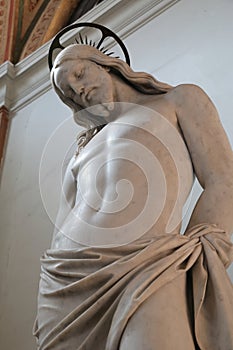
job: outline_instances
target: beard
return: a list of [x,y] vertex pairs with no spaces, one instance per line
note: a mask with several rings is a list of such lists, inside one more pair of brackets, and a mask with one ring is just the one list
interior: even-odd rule
[[109,117],[110,113],[114,110],[114,103],[112,102],[108,103],[104,103],[93,105],[87,108],[87,111],[93,115],[96,116],[105,117]]

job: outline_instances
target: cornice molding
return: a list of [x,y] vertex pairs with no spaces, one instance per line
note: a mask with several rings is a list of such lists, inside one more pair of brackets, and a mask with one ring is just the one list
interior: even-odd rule
[[[49,76],[49,71],[47,63],[47,58],[50,42],[48,42],[23,60],[14,66],[9,60],[0,66],[0,106],[5,105],[11,113],[19,110],[44,93],[51,88]],[[107,26],[119,35],[123,39],[131,34],[154,18],[162,13],[181,0],[133,0],[105,0],[82,17],[79,21],[88,21],[100,23]],[[65,43],[72,39],[72,33],[67,33],[67,37],[65,37]],[[105,46],[107,48],[112,46],[110,39]]]

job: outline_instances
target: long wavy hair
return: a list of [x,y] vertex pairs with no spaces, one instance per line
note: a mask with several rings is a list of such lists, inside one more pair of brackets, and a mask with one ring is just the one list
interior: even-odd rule
[[[145,94],[163,94],[170,90],[172,86],[159,81],[149,74],[144,72],[136,72],[131,69],[130,66],[121,59],[108,56],[92,46],[88,45],[73,44],[67,47],[59,53],[55,60],[51,73],[51,80],[53,87],[57,94],[64,103],[71,108],[74,114],[74,119],[77,124],[87,129],[103,122],[103,117],[98,118],[98,117],[93,118],[88,112],[84,112],[82,107],[69,98],[64,95],[55,84],[54,76],[56,68],[57,68],[63,63],[67,61],[74,61],[77,59],[86,59],[99,65],[110,68],[115,74],[117,74],[137,90]],[[79,114],[78,112],[82,110]]]

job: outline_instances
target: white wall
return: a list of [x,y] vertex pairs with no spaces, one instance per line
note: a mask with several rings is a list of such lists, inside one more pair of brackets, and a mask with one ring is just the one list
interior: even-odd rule
[[[0,271],[1,288],[0,293],[0,348],[10,350],[31,350],[36,348],[31,331],[36,312],[36,300],[40,268],[39,259],[42,253],[49,245],[53,228],[50,219],[54,217],[58,201],[60,174],[60,159],[64,159],[64,151],[73,140],[76,133],[76,126],[69,120],[70,112],[58,99],[53,92],[49,91],[27,106],[19,110],[12,120],[1,185],[0,214],[1,218]],[[125,41],[131,54],[133,69],[151,72],[159,79],[175,85],[184,82],[196,83],[202,86],[211,97],[219,110],[222,121],[233,145],[232,102],[232,92],[231,85],[233,74],[231,63],[233,59],[232,37],[233,27],[232,17],[233,9],[233,2],[226,0],[182,0],[128,37]],[[40,190],[46,202],[46,209],[43,205]],[[50,141],[42,158],[42,154],[48,140]],[[68,117],[67,122],[53,132]],[[41,184],[39,187],[39,175],[41,175]]]
[[1,349],[35,349],[35,342],[31,335],[33,322],[35,315],[39,273],[40,273],[39,258],[45,248],[49,246],[52,229],[52,225],[42,204],[39,185],[39,167],[43,149],[48,139],[53,131],[69,112],[64,106],[60,104],[52,92],[49,92],[18,112],[12,120],[4,168],[2,178],[0,209],[1,221],[0,230],[1,234],[0,257],[1,288],[0,337]]
[[169,83],[175,85],[182,83],[194,83],[204,88],[214,102],[220,114],[221,119],[233,145],[232,100],[232,85],[233,77],[232,60],[233,56],[232,37],[233,25],[232,21],[233,7],[233,2],[226,0],[188,0],[179,2],[154,20],[147,24],[139,31],[133,34],[125,40],[132,57],[132,64],[135,70],[144,70],[152,73],[158,79]]

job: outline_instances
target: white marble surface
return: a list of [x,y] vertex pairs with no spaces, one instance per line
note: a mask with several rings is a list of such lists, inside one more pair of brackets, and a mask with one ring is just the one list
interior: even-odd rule
[[[60,173],[59,169],[61,153],[67,145],[67,139],[72,138],[76,132],[75,125],[68,123],[65,128],[66,138],[62,138],[59,133],[62,129],[56,134],[59,141],[51,146],[51,164],[47,171],[49,181],[46,183],[46,170],[42,175],[44,188],[49,204],[49,216],[44,207],[41,197],[39,185],[39,166],[45,145],[57,126],[70,116],[70,112],[57,98],[53,92],[49,91],[35,100],[29,105],[17,111],[12,121],[1,186],[0,213],[0,229],[1,233],[0,256],[0,276],[1,280],[0,289],[1,310],[0,321],[0,347],[9,350],[31,350],[36,348],[31,332],[36,312],[36,298],[40,269],[39,258],[44,250],[49,246],[53,228],[49,217],[54,216],[58,205]],[[131,54],[132,60],[132,67],[136,70],[141,70],[152,72],[159,79],[174,84],[185,82],[197,83],[202,86],[211,97],[220,112],[221,119],[230,139],[233,145],[232,102],[232,85],[233,74],[232,67],[233,55],[232,38],[233,24],[232,20],[233,2],[226,0],[181,0],[171,8],[130,36],[125,41]]]

